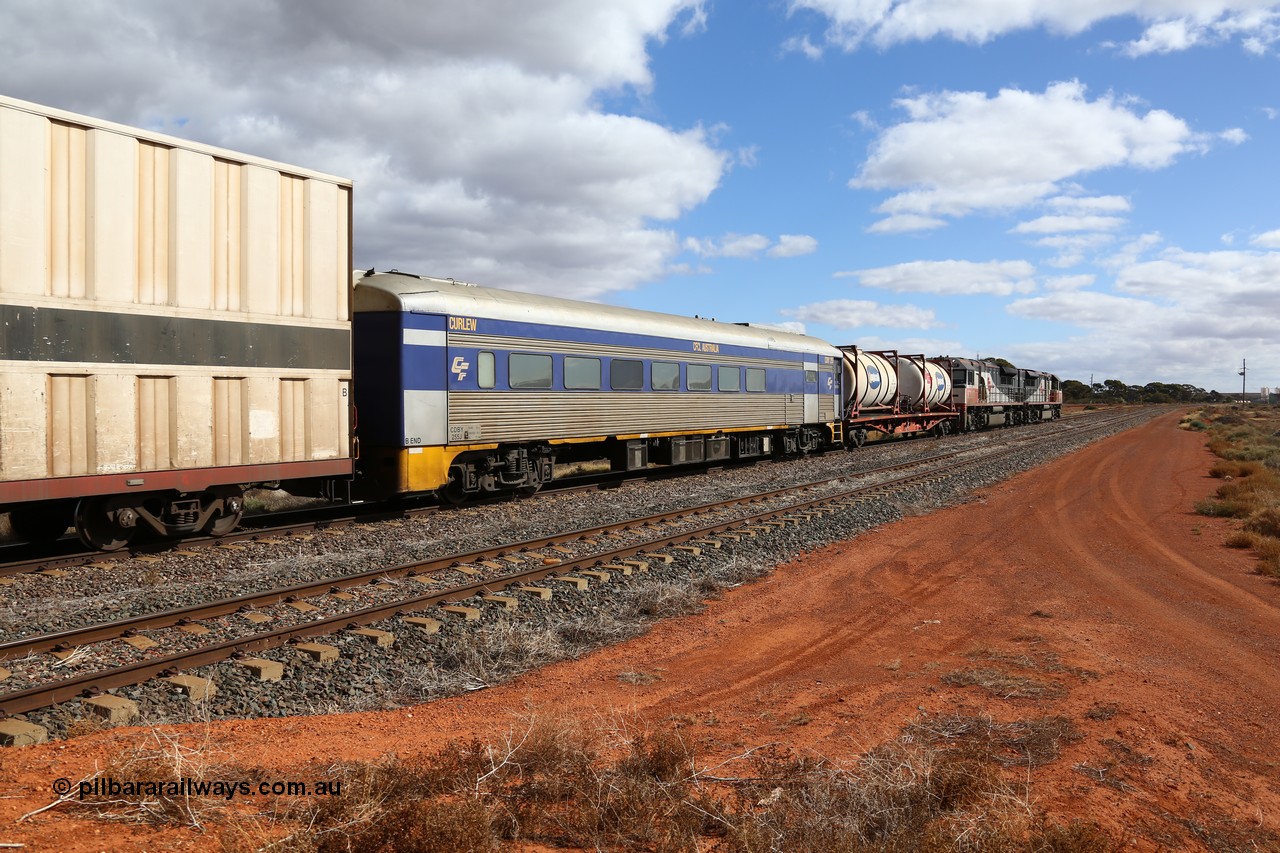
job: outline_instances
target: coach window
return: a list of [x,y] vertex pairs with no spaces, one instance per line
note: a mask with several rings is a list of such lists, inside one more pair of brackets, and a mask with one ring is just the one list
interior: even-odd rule
[[612,359],[610,365],[610,385],[613,390],[642,390],[644,379],[644,366],[643,361],[619,359]]
[[746,390],[749,392],[761,392],[765,391],[766,384],[765,379],[765,369],[761,368],[747,368],[746,373]]
[[662,362],[653,362],[651,366],[651,388],[656,391],[665,390],[678,391],[679,387],[680,368],[678,363]]
[[710,365],[689,364],[687,367],[687,388],[691,391],[710,391],[712,387],[712,369]]
[[590,358],[566,356],[564,360],[564,385],[566,389],[575,390],[599,390],[601,386],[601,363],[599,358]]
[[495,384],[495,357],[493,352],[485,351],[478,352],[477,363],[477,383],[479,388],[493,388]]
[[717,383],[719,391],[741,391],[741,368],[733,367],[719,366],[717,369]]
[[816,383],[818,380],[818,372],[815,370],[804,370],[804,378],[806,383]]
[[553,362],[551,356],[513,353],[509,358],[509,386],[513,389],[548,389],[552,387]]

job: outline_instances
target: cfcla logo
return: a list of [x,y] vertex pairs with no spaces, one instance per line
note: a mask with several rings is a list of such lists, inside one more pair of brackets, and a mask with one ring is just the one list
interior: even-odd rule
[[463,356],[458,356],[452,361],[451,372],[456,374],[458,380],[464,380],[467,374],[466,371],[470,369],[470,364],[466,361]]

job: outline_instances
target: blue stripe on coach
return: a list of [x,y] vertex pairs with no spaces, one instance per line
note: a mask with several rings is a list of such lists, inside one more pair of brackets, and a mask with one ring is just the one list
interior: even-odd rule
[[707,341],[717,348],[709,353],[694,349],[694,344],[704,344],[701,340],[675,338],[544,324],[488,319],[478,316],[475,329],[472,333],[512,339],[511,348],[519,350],[519,339],[597,344],[603,346],[624,346],[666,350],[676,354],[689,355],[695,353],[706,356],[767,358],[779,360],[802,362],[806,359],[816,359],[819,354],[799,352],[792,350],[745,346]]

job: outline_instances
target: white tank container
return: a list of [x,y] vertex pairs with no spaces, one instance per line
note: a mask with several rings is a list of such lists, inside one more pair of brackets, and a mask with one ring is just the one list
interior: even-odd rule
[[855,361],[847,352],[844,362],[844,373],[845,387],[851,389],[854,396],[853,405],[858,408],[892,405],[898,390],[898,379],[892,364],[885,358],[870,352],[858,351]]
[[922,370],[920,361],[903,357],[896,360],[898,388],[902,396],[908,398],[913,405],[922,404],[932,407],[950,399],[951,393],[951,382],[947,371],[935,362],[924,361]]

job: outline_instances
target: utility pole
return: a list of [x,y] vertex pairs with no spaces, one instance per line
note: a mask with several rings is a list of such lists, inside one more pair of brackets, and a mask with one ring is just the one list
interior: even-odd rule
[[1242,392],[1241,403],[1243,404],[1245,400],[1247,377],[1247,371],[1246,360],[1242,358],[1242,368],[1238,373],[1242,378]]

